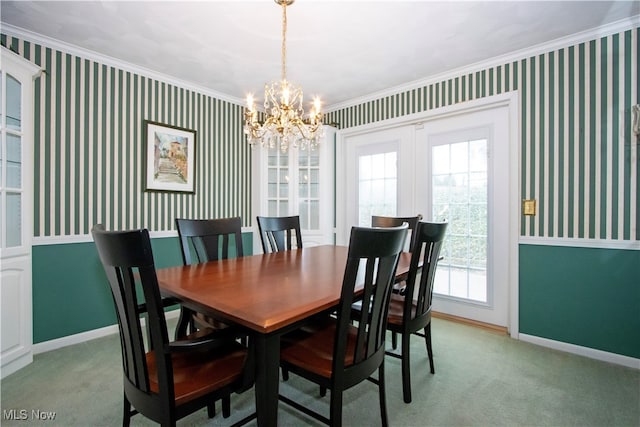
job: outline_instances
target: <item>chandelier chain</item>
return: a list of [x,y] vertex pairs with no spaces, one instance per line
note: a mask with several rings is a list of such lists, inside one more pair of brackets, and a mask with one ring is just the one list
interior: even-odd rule
[[282,55],[282,61],[281,68],[282,80],[286,80],[286,39],[287,23],[286,6],[286,2],[282,3],[283,14],[282,41],[281,53]]

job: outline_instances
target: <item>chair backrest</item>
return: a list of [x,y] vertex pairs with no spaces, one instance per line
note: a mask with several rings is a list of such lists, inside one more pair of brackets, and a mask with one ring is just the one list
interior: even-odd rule
[[[110,285],[116,311],[121,341],[122,359],[125,382],[125,391],[129,400],[134,407],[139,409],[157,405],[165,405],[171,409],[174,405],[173,373],[170,356],[167,351],[169,340],[148,231],[146,229],[127,231],[105,231],[103,225],[96,225],[92,230],[93,239]],[[153,349],[157,369],[158,393],[153,392],[150,388],[149,373],[147,366],[146,353],[148,349]],[[149,341],[145,350],[144,335],[140,322],[140,316],[146,314]],[[135,286],[138,281],[140,287]]]
[[371,218],[371,227],[397,227],[401,225],[406,222],[408,226],[410,237],[409,247],[409,251],[411,251],[415,243],[415,230],[418,223],[422,218],[421,213],[416,216],[410,217],[399,217],[379,216],[373,215]]
[[[181,251],[184,265],[188,265],[203,262],[229,258],[232,239],[234,241],[235,247],[235,257],[244,257],[241,228],[242,222],[240,217],[232,217],[234,218],[210,219],[199,220],[189,219],[175,219],[181,246]],[[230,240],[230,236],[235,237]]]
[[[407,234],[407,225],[395,228],[375,228],[353,227],[351,231],[347,263],[345,269],[340,302],[337,313],[338,326],[336,332],[333,365],[334,376],[344,372],[343,384],[354,384],[366,378],[379,367],[384,357],[384,343],[391,290],[393,285],[398,261]],[[357,298],[353,295],[360,286],[364,287],[362,295],[362,308],[356,322],[352,325],[352,304]]]
[[[447,227],[447,222],[438,223],[424,222],[420,221],[416,229],[416,239],[406,284],[405,300],[403,318],[405,323],[410,322],[419,322],[412,329],[424,327],[428,323],[432,304],[432,297],[435,274]],[[412,308],[412,298],[416,305],[415,312]],[[419,282],[416,281],[420,272]]]
[[[299,216],[278,217],[270,217],[258,216],[257,219],[263,251],[265,253],[277,252],[297,248],[302,248],[302,238],[300,228],[300,220]],[[294,236],[295,238],[295,247],[294,244]]]

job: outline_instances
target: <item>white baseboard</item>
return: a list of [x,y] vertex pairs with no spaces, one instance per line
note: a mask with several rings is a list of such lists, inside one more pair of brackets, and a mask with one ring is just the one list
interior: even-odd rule
[[[118,324],[108,326],[56,339],[39,343],[33,345],[33,354],[37,354],[46,352],[72,345],[81,343],[113,334],[118,333]],[[171,319],[179,317],[180,310],[176,309],[165,313],[165,319]],[[144,324],[144,319],[142,319],[142,324]]]
[[549,348],[566,352],[602,361],[624,366],[640,370],[640,359],[595,349],[562,342],[520,333],[518,338],[523,341]]
[[3,365],[0,370],[0,379],[4,379],[7,376],[19,370],[32,363],[33,359],[33,352],[28,352],[22,356],[15,359]]

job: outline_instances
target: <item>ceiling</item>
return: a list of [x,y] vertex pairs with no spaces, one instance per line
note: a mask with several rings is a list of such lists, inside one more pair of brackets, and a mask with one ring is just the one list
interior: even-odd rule
[[[287,11],[287,78],[303,87],[306,99],[319,94],[325,106],[334,106],[349,100],[432,76],[639,15],[640,1],[433,1],[297,0]],[[280,79],[282,9],[271,0],[231,1],[1,1],[0,14],[2,23],[52,38],[117,59],[238,100],[253,92],[260,100],[265,82]]]

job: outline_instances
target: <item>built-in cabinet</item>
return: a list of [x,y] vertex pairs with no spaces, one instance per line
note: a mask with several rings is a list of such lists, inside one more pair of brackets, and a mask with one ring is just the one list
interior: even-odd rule
[[0,52],[0,132],[1,136],[0,159],[0,299],[1,333],[0,337],[2,378],[29,364],[33,360],[32,351],[32,271],[31,250],[33,231],[33,79],[39,71],[38,67],[3,47]]
[[[279,216],[300,215],[303,246],[311,246],[334,243],[334,146],[336,129],[330,126],[324,126],[322,139],[315,148],[290,148],[285,152],[276,147],[272,148],[255,146],[252,153],[253,211],[256,216]],[[259,253],[261,249],[259,235],[254,240],[254,252]],[[255,218],[253,218],[256,231]]]

